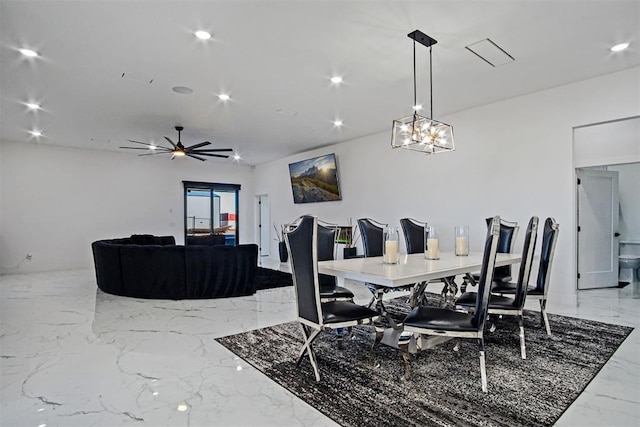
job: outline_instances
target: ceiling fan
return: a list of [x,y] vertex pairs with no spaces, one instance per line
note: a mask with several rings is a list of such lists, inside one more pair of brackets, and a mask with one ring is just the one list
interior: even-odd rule
[[151,150],[151,152],[140,154],[138,156],[143,156],[161,154],[172,154],[172,158],[188,156],[203,161],[207,160],[201,156],[228,158],[228,155],[220,154],[213,154],[219,152],[229,152],[234,151],[230,148],[212,149],[206,149],[200,148],[211,144],[211,142],[206,141],[187,147],[184,146],[181,141],[181,131],[184,129],[183,126],[175,126],[175,129],[178,133],[178,142],[174,143],[170,138],[165,136],[164,138],[171,144],[172,148],[160,146],[153,144],[131,140],[127,140],[130,142],[147,146],[147,148],[135,147],[127,147],[121,146],[122,149],[143,150]]

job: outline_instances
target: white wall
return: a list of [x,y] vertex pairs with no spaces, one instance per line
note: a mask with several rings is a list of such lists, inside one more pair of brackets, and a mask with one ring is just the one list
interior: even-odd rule
[[[254,174],[256,194],[269,193],[272,222],[285,223],[303,213],[312,213],[325,220],[345,224],[347,217],[369,217],[399,226],[398,220],[405,216],[427,221],[440,229],[441,244],[444,250],[453,250],[453,227],[457,224],[468,224],[471,230],[471,250],[479,250],[485,234],[484,218],[497,214],[508,220],[521,222],[523,229],[532,215],[538,215],[542,221],[548,216],[554,216],[561,228],[553,274],[554,290],[573,292],[575,288],[575,175],[572,158],[572,130],[575,126],[633,116],[640,114],[640,68],[628,70],[520,97],[438,118],[454,126],[457,151],[430,157],[390,148],[391,116],[386,130],[378,134],[257,166]],[[293,205],[288,175],[288,163],[331,152],[337,154],[343,201]],[[273,241],[271,254],[278,254]],[[520,251],[522,232],[516,246]]]
[[[92,268],[93,262],[90,247],[91,242],[99,239],[121,237],[137,234],[174,235],[178,243],[183,243],[183,180],[240,184],[240,243],[253,242],[253,172],[249,167],[211,162],[201,162],[189,159],[171,160],[165,156],[140,157],[127,153],[60,148],[42,144],[22,144],[4,141],[1,146],[0,169],[0,273],[11,273],[84,268]],[[29,251],[34,255],[31,261],[24,259]]]

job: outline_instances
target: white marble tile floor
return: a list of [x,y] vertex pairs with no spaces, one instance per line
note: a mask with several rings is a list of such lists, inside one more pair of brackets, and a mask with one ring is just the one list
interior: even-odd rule
[[[98,291],[93,270],[73,271],[0,276],[0,425],[26,427],[85,426],[329,426],[335,423],[270,380],[217,343],[214,338],[293,320],[295,316],[292,287],[266,290],[249,297],[209,300],[162,301],[118,297]],[[583,393],[558,421],[557,426],[640,426],[640,333],[636,330],[628,338]],[[621,289],[606,289],[565,296],[554,295],[549,304],[549,312],[638,327],[640,323],[640,283]],[[364,304],[370,295],[362,285],[349,283]]]

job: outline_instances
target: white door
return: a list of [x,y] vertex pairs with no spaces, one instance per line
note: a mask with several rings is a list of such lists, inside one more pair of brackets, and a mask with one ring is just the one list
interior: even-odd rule
[[269,256],[270,250],[270,227],[269,204],[269,200],[268,195],[258,195],[256,198],[256,235],[259,236],[259,253],[260,257],[264,257]]
[[587,289],[618,286],[618,229],[619,211],[618,188],[618,172],[586,169],[577,169],[578,185],[578,235],[578,289]]

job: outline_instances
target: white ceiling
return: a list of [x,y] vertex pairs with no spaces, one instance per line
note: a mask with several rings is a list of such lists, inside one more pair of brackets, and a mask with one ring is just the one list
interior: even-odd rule
[[[176,140],[175,124],[186,127],[181,137],[186,146],[210,139],[214,148],[229,147],[239,150],[245,163],[257,164],[316,147],[337,143],[388,129],[390,134],[392,119],[410,114],[413,97],[412,42],[406,35],[417,28],[439,41],[433,48],[434,117],[640,65],[640,0],[576,0],[316,1],[10,1],[0,0],[0,86],[1,92],[0,139],[116,151],[128,139],[161,142],[164,135]],[[464,48],[488,37],[516,58],[515,62],[493,68]],[[418,101],[428,106],[428,49],[418,44]],[[27,60],[16,50],[27,46],[40,52],[41,58]],[[614,55],[608,48],[623,41],[632,43],[628,50]],[[214,35],[208,42],[196,39],[192,32],[204,28]],[[28,111],[23,103],[33,99],[42,103],[43,111]],[[183,85],[193,89],[191,96],[174,93],[170,88]],[[342,75],[344,82],[337,86],[328,81],[333,74]],[[36,127],[45,135],[38,139],[27,132]],[[228,93],[232,99],[224,103],[217,98],[219,93]],[[345,125],[336,129],[332,123],[338,117]],[[211,159],[212,166],[232,159]],[[123,72],[136,79],[121,78]]]

